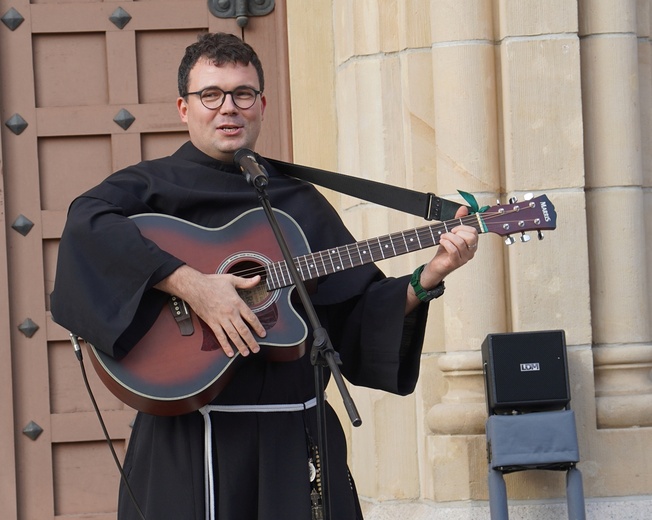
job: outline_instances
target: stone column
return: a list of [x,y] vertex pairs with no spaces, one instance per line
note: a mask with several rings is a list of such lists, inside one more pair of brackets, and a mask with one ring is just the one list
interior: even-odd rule
[[[443,394],[438,402],[429,404],[429,396],[423,395],[427,405],[426,423],[429,430],[424,442],[428,463],[422,474],[422,489],[425,497],[436,500],[468,499],[476,496],[471,475],[477,470],[478,454],[483,445],[479,435],[483,433],[486,413],[480,346],[488,331],[504,331],[507,324],[505,291],[504,248],[502,240],[495,236],[480,237],[479,251],[474,262],[449,277],[438,330],[433,332],[440,336],[441,348],[436,350],[437,369],[443,380]],[[491,1],[464,2],[450,0],[431,2],[431,16],[436,168],[438,192],[449,197],[457,197],[457,189],[473,193],[481,204],[495,204],[502,190],[500,185],[498,103]]]
[[[472,435],[484,433],[486,410],[479,348],[486,335],[493,332],[565,329],[569,344],[590,344],[590,309],[585,221],[579,45],[575,2],[559,1],[539,4],[536,18],[523,4],[506,0],[494,2],[435,2],[432,7],[436,121],[441,116],[441,131],[437,131],[439,183],[467,183],[467,190],[522,197],[526,192],[548,195],[559,214],[558,227],[539,243],[534,232],[529,243],[517,243],[505,249],[501,240],[484,241],[482,269],[487,273],[482,285],[462,286],[446,300],[444,325],[446,353],[439,358],[439,367],[447,384],[447,394],[427,412],[428,425],[434,434],[428,439],[435,478],[430,487],[433,500],[480,498],[487,490],[473,484],[484,477],[483,459],[476,458],[485,440]],[[456,118],[461,122],[457,127],[449,123]],[[569,250],[576,260],[568,262]],[[477,273],[470,273],[471,279],[478,280]]]
[[[336,104],[338,125],[338,171],[398,186],[425,191],[437,191],[430,177],[434,169],[433,138],[432,68],[429,57],[429,25],[405,14],[428,4],[424,0],[401,2],[357,2],[333,0]],[[400,397],[366,389],[352,388],[352,393],[363,420],[363,425],[350,431],[350,461],[360,494],[378,499],[413,499],[419,496],[419,449],[417,442],[420,431],[414,396]],[[340,210],[346,223],[359,240],[425,224],[420,219],[349,197],[341,197]],[[382,262],[378,265],[389,275],[404,275],[435,253],[431,250]]]
[[606,1],[580,2],[582,48],[583,102],[584,108],[588,230],[590,259],[591,292],[598,427],[621,428],[652,425],[652,382],[650,375],[652,360],[648,263],[649,223],[646,228],[642,138],[641,101],[649,98],[649,92],[641,94],[640,87],[649,88],[649,80],[639,80],[641,72],[649,76],[650,70],[646,51],[639,60],[637,29],[647,30],[647,23],[637,27],[637,1],[631,0],[617,4]]

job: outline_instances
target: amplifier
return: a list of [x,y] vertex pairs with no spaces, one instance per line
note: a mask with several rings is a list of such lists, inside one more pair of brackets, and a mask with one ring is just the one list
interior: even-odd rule
[[488,334],[482,345],[482,354],[487,402],[489,415],[507,413],[557,410],[565,408],[570,401],[570,395],[564,330],[552,330],[516,333]]

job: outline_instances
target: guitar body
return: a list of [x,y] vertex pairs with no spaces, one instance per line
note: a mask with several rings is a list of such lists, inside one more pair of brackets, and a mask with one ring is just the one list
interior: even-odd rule
[[[212,331],[189,308],[192,334],[183,335],[172,304],[164,307],[152,327],[124,358],[118,360],[89,345],[91,360],[101,380],[120,400],[141,411],[157,415],[177,415],[194,411],[213,400],[229,381],[236,368],[245,359],[237,354],[232,358],[227,357],[219,346]],[[132,217],[143,235],[190,266],[204,273],[229,273],[241,276],[260,271],[260,267],[284,259],[264,213],[261,209],[254,209],[243,214],[222,228],[205,228],[174,217],[156,214],[143,214]],[[290,361],[304,355],[307,326],[291,305],[291,287],[267,291],[264,280],[257,288],[241,295],[266,328],[267,336],[259,342],[263,349],[261,353],[276,361]],[[274,211],[292,254],[301,255],[309,252],[307,241],[297,223],[284,212]],[[183,307],[184,302],[176,300]]]

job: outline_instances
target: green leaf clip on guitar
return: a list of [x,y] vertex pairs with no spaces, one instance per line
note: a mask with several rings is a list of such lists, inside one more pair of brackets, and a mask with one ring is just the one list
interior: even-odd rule
[[[261,343],[266,355],[275,360],[296,360],[304,353],[308,331],[305,323],[292,306],[292,278],[262,209],[251,209],[221,228],[207,228],[173,217],[160,214],[140,214],[132,217],[143,235],[191,266],[205,273],[229,273],[247,277],[261,274],[262,280],[258,287],[240,294],[267,329],[267,335]],[[92,362],[100,378],[110,391],[126,404],[141,411],[157,415],[176,415],[191,412],[212,401],[226,385],[242,357],[228,358],[219,346],[212,332],[183,301],[173,296],[148,332],[123,359],[116,360],[89,344]],[[310,252],[305,236],[296,222],[287,213],[276,211],[277,218],[294,257],[294,266],[304,281],[437,245],[442,234],[460,224],[473,226],[480,233],[494,233],[505,237],[508,245],[515,241],[511,235],[521,233],[521,241],[528,242],[528,231],[537,231],[541,239],[543,230],[556,229],[556,215],[553,204],[543,195],[520,202],[511,199],[509,204],[489,207],[464,217],[428,225],[314,253]]]

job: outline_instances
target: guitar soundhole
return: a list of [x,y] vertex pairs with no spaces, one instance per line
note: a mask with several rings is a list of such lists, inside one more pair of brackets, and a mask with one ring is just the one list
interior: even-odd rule
[[257,258],[261,255],[254,254],[255,258],[234,258],[232,263],[224,265],[220,272],[223,272],[246,278],[251,278],[257,275],[261,275],[261,282],[252,289],[243,290],[239,289],[238,292],[240,296],[251,309],[257,314],[266,310],[277,300],[278,295],[278,291],[268,291],[266,283],[266,273],[264,265],[269,262],[263,257]]
[[276,298],[278,291],[268,292],[265,280],[264,273],[260,265],[255,262],[251,261],[249,262],[241,262],[237,264],[237,269],[232,274],[245,277],[252,277],[257,274],[261,274],[263,278],[260,283],[253,288],[248,290],[238,290],[238,292],[247,305],[252,309],[265,329],[268,330],[272,329],[278,322],[278,310],[275,304]]

